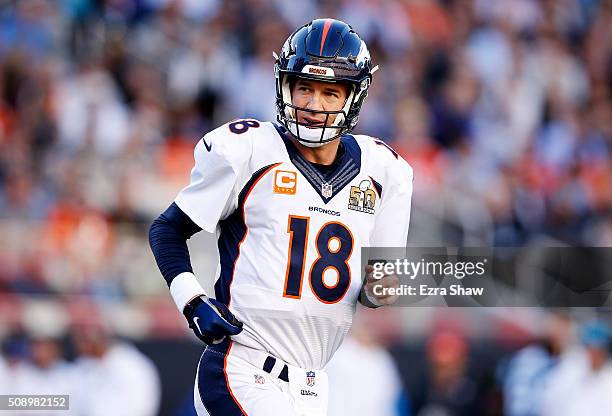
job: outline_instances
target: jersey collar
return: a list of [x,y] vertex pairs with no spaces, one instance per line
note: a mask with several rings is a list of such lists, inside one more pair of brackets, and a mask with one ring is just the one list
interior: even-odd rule
[[284,143],[291,161],[302,174],[326,204],[359,174],[361,166],[361,150],[354,137],[348,134],[340,137],[341,144],[344,148],[344,152],[335,163],[335,168],[325,173],[320,172],[313,164],[304,158],[298,150],[290,137],[290,133],[282,126],[274,124],[277,131]]

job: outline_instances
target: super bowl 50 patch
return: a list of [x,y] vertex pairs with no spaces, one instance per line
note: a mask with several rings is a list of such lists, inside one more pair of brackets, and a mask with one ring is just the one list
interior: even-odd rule
[[360,181],[359,186],[351,186],[349,196],[348,209],[349,209],[370,214],[374,214],[374,208],[376,201],[377,195],[371,181],[367,179]]

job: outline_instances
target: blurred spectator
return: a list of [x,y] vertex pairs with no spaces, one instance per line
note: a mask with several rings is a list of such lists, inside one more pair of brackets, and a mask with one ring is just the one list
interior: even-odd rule
[[543,396],[543,402],[541,415],[548,416],[608,415],[612,406],[612,363],[609,356],[612,337],[609,325],[602,320],[592,320],[583,324],[580,330],[581,349],[565,356],[554,371],[549,376]]
[[541,414],[543,395],[552,372],[572,347],[573,335],[573,322],[567,314],[558,311],[548,319],[543,340],[537,344],[530,345],[517,352],[503,370],[503,382],[504,414],[508,416],[536,416]]
[[359,320],[365,313],[357,314],[348,337],[344,340],[340,348],[326,367],[330,381],[329,386],[329,403],[328,416],[352,415],[409,416],[409,404],[405,393],[395,364],[389,353],[380,346],[380,340],[376,340],[376,331],[372,331],[365,321]]
[[2,343],[2,356],[0,356],[0,386],[2,389],[0,391],[8,393],[17,391],[15,383],[16,374],[20,373],[27,360],[29,353],[28,344],[22,336],[14,335],[9,337],[6,341]]
[[[36,336],[29,340],[30,357],[28,361],[15,368],[11,375],[12,379],[10,391],[14,394],[45,394],[70,395],[73,391],[74,381],[71,366],[64,360],[62,346],[58,339]],[[40,411],[17,411],[16,415],[37,415]],[[71,408],[66,414],[71,415],[75,414]]]
[[411,397],[414,401],[415,415],[420,416],[464,416],[480,414],[478,390],[477,384],[467,372],[468,345],[466,340],[458,331],[448,330],[443,330],[433,334],[428,340],[426,349],[428,368],[420,392],[411,392]]
[[75,386],[72,407],[77,414],[89,416],[108,415],[153,416],[157,415],[160,403],[160,381],[156,369],[151,361],[130,344],[114,340],[103,325],[86,324],[75,328],[71,334],[79,357],[75,364],[75,376],[79,383]]
[[[0,360],[0,391],[4,394],[22,395],[27,394],[47,394],[68,395],[72,393],[73,380],[70,365],[64,359],[62,346],[60,340],[45,330],[31,332],[28,338],[17,336],[9,340],[5,345],[4,351],[7,361]],[[27,416],[38,414],[41,412],[20,410],[11,412],[16,415]],[[67,411],[66,415],[73,415],[72,411]]]
[[[66,317],[59,306],[51,302],[40,302],[29,307],[22,314],[23,335],[10,340],[5,351],[7,357],[8,365],[5,369],[6,383],[3,393],[18,394],[45,394],[70,395],[73,391],[74,382],[71,364],[65,360],[63,345],[61,341],[66,327]],[[39,415],[39,411],[16,411],[15,415]],[[72,409],[65,414],[73,416]]]
[[120,100],[116,86],[107,72],[94,64],[82,65],[79,72],[71,75],[64,80],[58,81],[54,95],[59,138],[59,143],[73,154],[83,150],[92,149],[98,156],[105,157],[118,155],[123,149],[129,137],[130,121],[130,116],[126,107]]

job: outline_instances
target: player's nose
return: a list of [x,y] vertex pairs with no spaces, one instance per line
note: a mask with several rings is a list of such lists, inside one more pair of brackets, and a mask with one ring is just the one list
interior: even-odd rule
[[321,111],[323,110],[321,93],[317,91],[316,91],[310,96],[310,100],[309,100],[306,108],[310,110]]

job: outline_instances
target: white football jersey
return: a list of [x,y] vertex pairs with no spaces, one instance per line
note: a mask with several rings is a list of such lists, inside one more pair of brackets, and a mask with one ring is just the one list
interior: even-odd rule
[[244,324],[243,331],[232,339],[236,342],[265,351],[292,365],[312,369],[323,368],[340,345],[350,326],[362,283],[361,247],[405,247],[407,239],[412,189],[412,168],[383,142],[367,136],[347,135],[341,138],[343,152],[330,172],[321,173],[302,157],[284,129],[271,123],[252,120],[238,120],[224,125],[205,135],[195,147],[195,165],[191,173],[191,183],[180,192],[175,202],[195,223],[205,230],[217,233],[220,259],[215,286],[215,297],[227,305]]

